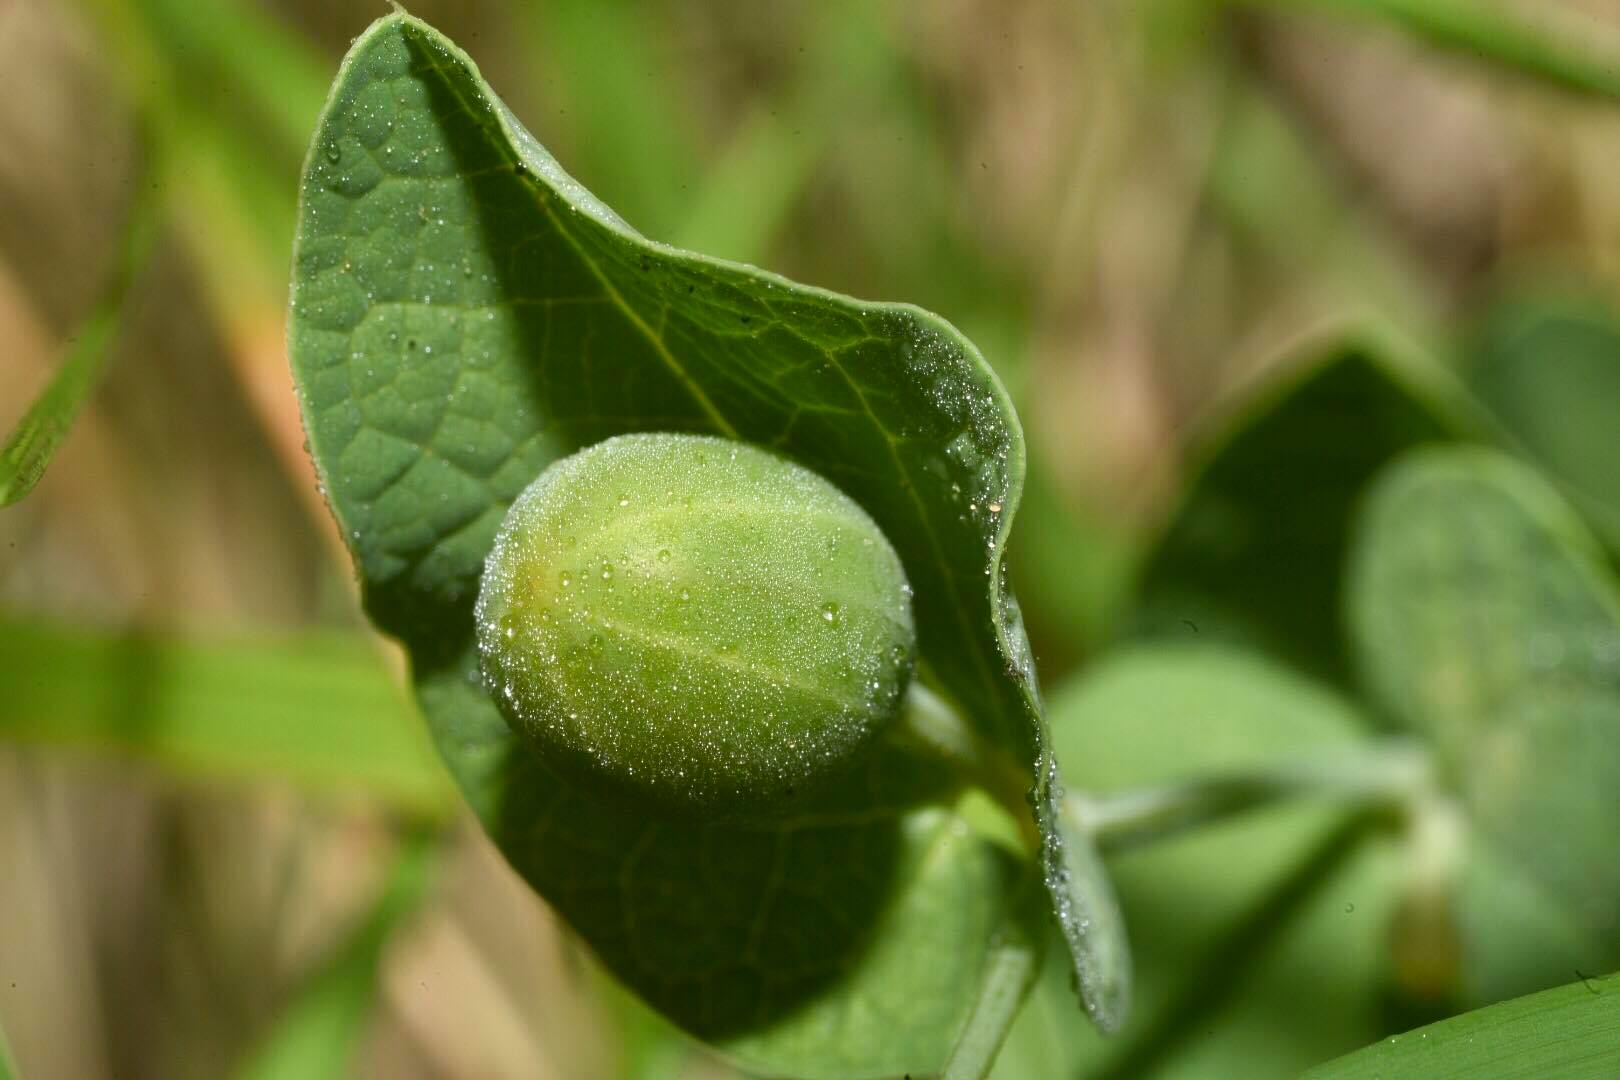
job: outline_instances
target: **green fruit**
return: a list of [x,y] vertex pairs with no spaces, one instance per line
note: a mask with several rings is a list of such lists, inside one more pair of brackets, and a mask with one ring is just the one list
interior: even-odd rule
[[915,630],[904,569],[880,529],[859,506],[818,475],[788,460],[742,443],[692,435],[640,434],[614,437],[553,464],[520,495],[507,514],[485,569],[476,613],[484,672],[510,723],[564,780],[608,797],[632,799],[658,811],[708,818],[786,811],[857,758],[896,715],[914,662]]

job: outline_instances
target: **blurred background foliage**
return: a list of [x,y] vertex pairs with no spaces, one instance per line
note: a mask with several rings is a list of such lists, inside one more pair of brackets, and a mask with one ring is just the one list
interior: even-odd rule
[[[283,350],[282,331],[297,169],[338,57],[382,5],[324,0],[0,0],[0,430],[12,430],[62,365],[56,415],[91,390],[39,487],[0,516],[0,1025],[27,1077],[727,1075],[596,975],[458,808],[397,679],[399,659],[364,631],[347,561],[313,483]],[[1367,325],[1474,385],[1492,426],[1551,472],[1609,540],[1620,538],[1620,321],[1620,5],[1610,0],[979,0],[726,3],[719,0],[423,0],[412,9],[457,40],[564,166],[647,235],[860,296],[911,301],[946,315],[980,345],[1019,402],[1031,448],[1029,485],[1010,553],[1045,682],[1052,687],[1153,610],[1131,602],[1139,567],[1183,489],[1199,442],[1330,325]],[[1199,920],[1238,922],[1210,970],[1246,1002],[1203,1064],[1291,1068],[1363,1042],[1361,1024],[1326,1006],[1351,969],[1379,965],[1382,917],[1291,922],[1283,945],[1250,962],[1243,929],[1285,917],[1287,887],[1250,911],[1221,836],[1201,835],[1118,864],[1125,892],[1201,916],[1129,914],[1195,934]],[[1062,1075],[1092,1039],[1061,985],[1039,997],[1009,1046],[1005,1075]],[[1202,751],[1214,761],[1333,733],[1239,712]],[[1186,741],[1156,724],[1115,723],[1116,754],[1147,771]],[[1282,863],[1336,842],[1319,822],[1287,820],[1261,845]],[[1292,436],[1351,471],[1367,432],[1342,422]],[[1143,1034],[1111,1067],[1129,1076],[1175,1060],[1175,1031]],[[1390,873],[1388,853],[1370,851],[1334,880],[1354,911],[1354,882]],[[31,458],[15,445],[6,499],[25,493]],[[1289,589],[1286,560],[1244,587]],[[47,416],[32,428],[37,447],[67,434]],[[1176,938],[1138,934],[1139,947],[1175,953]]]

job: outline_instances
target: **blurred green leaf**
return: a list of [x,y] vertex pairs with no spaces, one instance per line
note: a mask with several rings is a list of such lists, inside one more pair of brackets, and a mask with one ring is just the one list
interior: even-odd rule
[[1094,507],[1072,506],[1054,486],[1049,470],[1038,468],[1038,461],[1031,464],[1010,546],[1012,571],[1045,677],[1056,678],[1073,665],[1081,654],[1098,644],[1126,598],[1131,584],[1133,548],[1127,530]]
[[[1497,898],[1462,897],[1465,971],[1479,993],[1518,992],[1558,983],[1574,969],[1605,970],[1620,963],[1620,816],[1613,811],[1620,786],[1620,594],[1597,544],[1564,501],[1531,470],[1493,451],[1449,447],[1409,455],[1378,481],[1355,533],[1348,599],[1356,657],[1371,694],[1391,719],[1432,739],[1445,775],[1485,844],[1514,869],[1531,892],[1526,904],[1567,923],[1574,951],[1548,949],[1546,935],[1525,936],[1516,921],[1487,916],[1507,910]],[[1515,970],[1537,976],[1529,985],[1481,987],[1479,973],[1509,966],[1502,953],[1520,954]],[[1469,874],[1462,883],[1472,889],[1503,887]]]
[[1620,422],[1620,320],[1613,311],[1594,302],[1526,298],[1494,305],[1476,333],[1466,370],[1467,383],[1518,447],[1566,487],[1568,493],[1613,548],[1620,549]]
[[1463,427],[1436,380],[1379,335],[1361,332],[1311,347],[1304,359],[1250,392],[1246,404],[1197,450],[1192,482],[1140,574],[1138,609],[1130,621],[1136,632],[1155,637],[1203,637],[1247,642],[1334,681],[1347,680],[1340,622],[1342,577],[1351,517],[1372,475],[1401,451],[1423,442],[1447,438]]
[[307,982],[284,1009],[267,1036],[236,1073],[243,1080],[334,1080],[353,1075],[350,1061],[369,1024],[378,995],[382,952],[398,926],[419,908],[428,891],[434,859],[433,843],[424,835],[410,835],[394,862],[380,898],[353,934]]
[[1519,71],[1567,90],[1609,98],[1620,98],[1620,52],[1610,34],[1607,43],[1593,20],[1566,6],[1550,4],[1522,4],[1504,0],[1228,0],[1242,5],[1290,12],[1315,11],[1385,21],[1437,47]]
[[413,811],[437,815],[451,810],[449,784],[421,725],[371,643],[351,636],[316,634],[265,640],[222,640],[86,631],[6,618],[0,621],[0,738],[130,755],[206,779],[286,780],[328,791],[365,793]]
[[112,268],[110,278],[91,313],[78,328],[59,368],[0,449],[0,507],[11,505],[26,496],[40,480],[63,439],[67,436],[81,407],[94,391],[117,333],[131,286],[148,258],[157,230],[159,216],[144,179],[138,188],[130,211],[120,252]]
[[[1133,1016],[1115,1039],[1101,1039],[1057,1014],[1050,996],[1067,992],[1060,978],[1049,978],[1009,1038],[1008,1053],[994,1075],[1173,1076],[1286,1075],[1378,1035],[1385,921],[1393,901],[1395,860],[1385,847],[1365,843],[1365,823],[1352,812],[1329,803],[1304,800],[1270,807],[1108,858],[1135,947],[1138,991]],[[1333,760],[1366,748],[1366,723],[1353,707],[1331,691],[1260,656],[1221,646],[1195,643],[1134,644],[1115,651],[1051,695],[1055,745],[1071,779],[1089,794],[1140,788],[1311,757]],[[1047,1062],[1041,1069],[1021,1069],[1021,1060]]]
[[1374,1043],[1357,1052],[1309,1071],[1308,1080],[1528,1080],[1554,1076],[1564,1080],[1606,1080],[1620,1074],[1620,974],[1606,977],[1584,977],[1574,983],[1491,1006]]
[[[1023,440],[1005,394],[974,348],[943,321],[909,306],[866,304],[645,240],[568,176],[492,93],[467,57],[427,25],[398,14],[374,23],[346,58],[308,160],[295,271],[290,346],[314,458],[360,570],[369,614],[411,648],[419,697],[452,773],[508,858],[614,971],[664,1012],[758,1070],[845,1076],[943,1068],[959,1035],[1001,1005],[1009,969],[1034,972],[1030,869],[939,802],[950,780],[895,754],[882,754],[800,819],[728,827],[664,821],[570,791],[518,742],[481,681],[472,608],[484,559],[509,503],[553,459],[614,434],[643,429],[711,431],[776,447],[838,484],[874,515],[898,549],[913,587],[925,666],[992,742],[1031,761],[1045,750],[1026,641],[1000,576],[1000,550],[1022,480]],[[1055,812],[1042,768],[1040,820],[1055,829]]]

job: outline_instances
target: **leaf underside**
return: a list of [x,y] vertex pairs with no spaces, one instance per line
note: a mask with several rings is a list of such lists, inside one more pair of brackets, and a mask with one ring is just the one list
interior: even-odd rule
[[1045,751],[1028,645],[1002,584],[1001,551],[1023,478],[1023,440],[1007,397],[977,351],[944,321],[912,307],[864,303],[645,240],[564,173],[494,95],[466,56],[421,21],[394,14],[373,24],[345,58],[306,165],[294,274],[289,344],[313,457],[358,567],[370,616],[409,647],[419,698],[450,770],[506,855],[619,976],[678,1023],[762,1071],[805,1075],[928,1074],[983,1052],[988,996],[1006,993],[1006,972],[1033,977],[1030,868],[975,832],[940,798],[948,779],[896,754],[878,758],[801,816],[765,827],[706,827],[658,821],[570,792],[518,745],[480,680],[472,611],[484,559],[508,505],[550,461],[611,435],[636,430],[707,431],[774,448],[822,474],[863,505],[897,547],[912,585],[925,675],[1002,747],[1031,762]]
[[1399,369],[1389,345],[1362,331],[1315,347],[1301,368],[1275,380],[1210,445],[1187,493],[1143,570],[1135,629],[1146,636],[1238,639],[1339,683],[1347,679],[1339,616],[1347,535],[1362,492],[1378,470],[1403,451],[1422,442],[1450,437],[1455,427],[1443,408]]

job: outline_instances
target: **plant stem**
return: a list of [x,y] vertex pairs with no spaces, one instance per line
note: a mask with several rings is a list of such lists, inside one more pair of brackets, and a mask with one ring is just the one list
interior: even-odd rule
[[1030,817],[1028,794],[1033,785],[1032,775],[1005,752],[986,741],[950,702],[924,685],[921,680],[913,679],[903,703],[902,735],[932,755],[957,767],[965,776],[991,796],[1023,827]]
[[1328,757],[1296,760],[1249,770],[1109,794],[1070,793],[1063,808],[1072,825],[1089,834],[1100,847],[1115,852],[1281,800],[1305,797],[1324,797],[1360,805],[1406,806],[1432,786],[1432,763],[1419,743],[1399,737]]
[[[1287,761],[1233,772],[1105,794],[1071,791],[1062,810],[1069,825],[1088,837],[1103,851],[1120,851],[1288,799],[1323,798],[1370,809],[1415,807],[1434,786],[1432,758],[1417,740],[1396,737],[1322,756]],[[913,681],[904,701],[900,735],[931,755],[956,767],[964,777],[988,793],[1034,841],[1028,796],[1033,777],[1004,752],[986,741],[950,702],[918,681]]]

